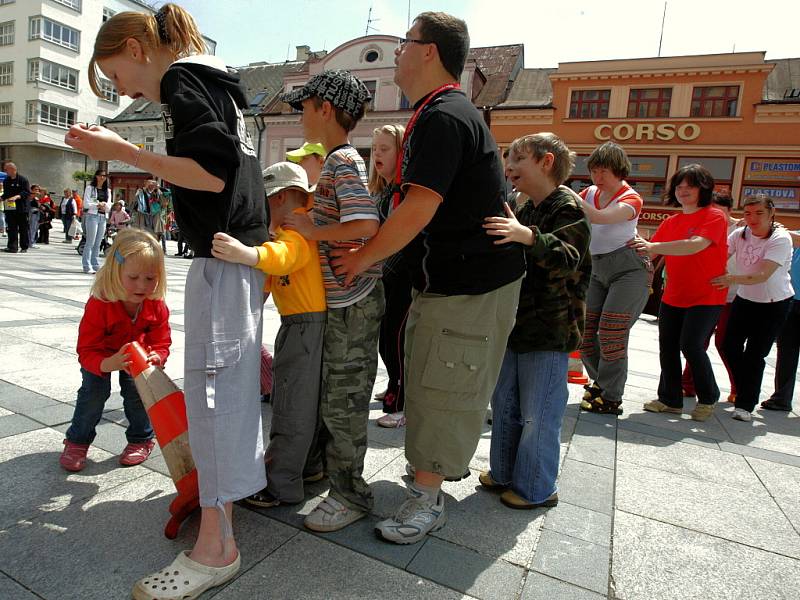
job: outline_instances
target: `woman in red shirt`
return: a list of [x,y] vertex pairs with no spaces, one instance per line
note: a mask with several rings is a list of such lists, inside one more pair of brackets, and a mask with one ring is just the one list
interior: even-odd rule
[[683,408],[683,396],[681,384],[681,352],[689,364],[693,373],[698,402],[691,414],[693,420],[704,421],[710,417],[719,398],[719,391],[705,347],[705,342],[715,326],[726,300],[725,290],[715,288],[710,281],[726,272],[727,248],[727,223],[724,213],[711,205],[714,181],[708,170],[697,163],[680,168],[671,178],[668,198],[681,204],[682,212],[666,219],[648,242],[638,236],[628,244],[638,250],[665,256],[666,284],[659,313],[659,347],[661,374],[658,389],[658,399],[645,404],[644,409],[653,412],[681,413]]

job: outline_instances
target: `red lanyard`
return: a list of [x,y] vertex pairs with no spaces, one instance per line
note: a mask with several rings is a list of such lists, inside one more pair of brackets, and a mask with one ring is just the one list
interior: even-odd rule
[[411,132],[423,110],[437,97],[443,92],[454,89],[460,89],[460,83],[448,83],[437,88],[430,93],[416,110],[407,124],[403,137],[401,147],[397,155],[396,160],[395,189],[392,200],[392,209],[396,208],[400,202],[400,188],[402,177],[402,160],[405,152],[406,144]]

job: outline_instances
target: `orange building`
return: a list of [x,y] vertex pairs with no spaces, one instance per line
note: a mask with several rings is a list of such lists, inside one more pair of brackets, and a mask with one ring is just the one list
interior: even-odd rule
[[713,173],[718,190],[730,192],[737,207],[744,198],[760,192],[773,197],[782,223],[800,229],[800,58],[766,62],[763,51],[712,55],[560,63],[557,69],[526,69],[519,74],[506,101],[491,111],[491,128],[501,148],[523,134],[553,130],[579,155],[570,184],[577,190],[590,184],[586,161],[590,152],[599,144],[610,139],[624,146],[634,167],[628,180],[647,202],[639,222],[643,235],[649,235],[674,209],[663,207],[662,200],[668,178],[682,165],[699,162]]

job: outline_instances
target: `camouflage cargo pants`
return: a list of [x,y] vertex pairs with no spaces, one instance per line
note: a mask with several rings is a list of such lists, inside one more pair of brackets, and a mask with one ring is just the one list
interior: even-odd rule
[[326,459],[330,485],[330,496],[351,508],[368,511],[372,508],[373,500],[372,493],[362,475],[367,443],[367,428],[370,402],[377,369],[377,347],[379,326],[384,310],[384,295],[382,283],[378,281],[370,294],[356,303],[344,308],[329,308],[323,348],[323,390],[320,408],[321,419],[330,436],[326,446]]

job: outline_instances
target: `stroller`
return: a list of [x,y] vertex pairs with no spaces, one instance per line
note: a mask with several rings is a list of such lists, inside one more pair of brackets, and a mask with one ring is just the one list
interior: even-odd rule
[[[102,256],[105,256],[106,249],[110,247],[117,232],[117,228],[111,224],[107,224],[100,246],[100,252]],[[76,248],[77,254],[82,255],[86,242],[86,238],[84,234]]]

